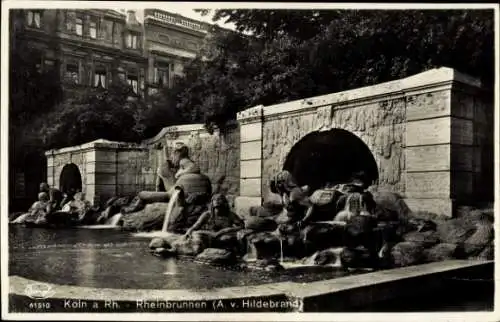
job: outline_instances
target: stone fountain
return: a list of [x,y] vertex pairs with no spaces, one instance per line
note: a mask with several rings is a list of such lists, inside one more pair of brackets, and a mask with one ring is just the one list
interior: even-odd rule
[[[238,120],[225,135],[207,133],[201,125],[186,125],[166,128],[155,137],[138,144],[98,140],[84,145],[47,152],[48,184],[58,186],[67,165],[80,170],[83,195],[88,202],[104,210],[91,226],[113,226],[113,229],[31,230],[18,226],[9,227],[11,310],[24,311],[27,285],[39,282],[47,284],[56,291],[55,299],[89,300],[102,301],[114,299],[135,312],[137,298],[185,299],[194,301],[267,299],[299,301],[301,305],[289,307],[288,311],[354,311],[372,304],[374,300],[405,296],[412,292],[427,297],[434,291],[447,288],[444,281],[457,276],[479,276],[490,278],[493,254],[493,211],[487,207],[466,204],[471,200],[491,201],[492,141],[489,137],[492,128],[491,103],[478,81],[447,68],[440,68],[392,82],[270,106],[258,106],[239,113]],[[209,200],[220,176],[225,176],[223,193],[230,201],[230,209],[244,221],[228,244],[215,247],[195,232],[187,241],[180,238],[208,208]],[[205,187],[204,197],[189,199],[191,185],[179,184],[183,177],[175,178],[167,157],[177,141],[185,142],[200,170],[194,186]],[[271,179],[282,170],[290,171],[305,194],[314,213],[309,222],[298,222],[283,193],[274,193]],[[355,191],[344,188],[353,184],[350,176],[362,169],[368,178],[364,187]],[[167,172],[157,171],[162,165]]]

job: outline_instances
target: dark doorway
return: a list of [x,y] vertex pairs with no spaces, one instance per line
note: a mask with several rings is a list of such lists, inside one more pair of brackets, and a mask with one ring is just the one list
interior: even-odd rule
[[294,176],[300,185],[308,185],[313,191],[319,188],[324,187],[326,183],[330,183],[334,184],[348,181],[354,173],[363,172],[368,183],[371,184],[378,180],[379,174],[377,164],[369,148],[360,138],[348,131],[341,129],[332,129],[332,130],[320,132],[313,132],[305,136],[293,146],[286,158],[283,169],[291,172]]
[[82,180],[80,172],[78,166],[72,163],[71,163],[64,166],[61,172],[60,179],[59,184],[60,182],[60,189],[63,193],[82,191]]

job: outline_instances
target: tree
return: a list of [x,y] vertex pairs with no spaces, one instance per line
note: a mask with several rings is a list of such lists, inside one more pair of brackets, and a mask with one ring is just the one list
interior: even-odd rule
[[183,79],[176,76],[174,79],[174,85],[171,89],[167,87],[159,89],[158,93],[151,95],[149,103],[150,107],[145,111],[143,124],[144,128],[143,136],[146,138],[155,136],[157,134],[166,126],[177,125],[186,123],[190,123],[190,119],[182,115],[181,111],[178,110],[176,106],[176,100],[180,90],[185,86],[180,84]]
[[101,138],[111,140],[119,141],[136,142],[141,140],[143,136],[146,106],[142,98],[135,95],[129,85],[115,80],[108,89],[96,88],[89,88],[62,102],[47,114],[33,122],[32,126],[31,137],[34,140],[38,139],[39,145],[45,149],[59,148],[81,144]]
[[[24,40],[20,38],[23,34],[22,30],[24,26],[19,16],[23,12],[16,10],[12,10],[9,16],[11,29],[9,47],[9,175],[9,207],[17,207],[14,197],[15,185],[17,178],[17,174],[24,173],[25,182],[25,193],[29,200],[35,196],[38,189],[38,183],[45,179],[46,164],[43,147],[38,145],[38,141],[31,138],[30,131],[30,124],[36,119],[51,109],[61,98],[62,93],[58,75],[54,70],[42,69],[42,64],[40,52],[28,46]],[[24,200],[19,204],[24,208]]]
[[197,58],[187,70],[185,88],[179,91],[177,109],[190,112],[193,120],[205,122],[209,128],[215,125],[223,127],[226,121],[233,119],[238,111],[260,104],[269,105],[291,100],[346,90],[401,78],[440,66],[447,66],[481,79],[487,88],[492,85],[494,75],[493,10],[383,10],[307,10],[239,10],[215,10],[214,21],[223,19],[236,25],[239,31],[254,34],[250,36],[234,33],[219,33],[214,36],[207,52],[211,53],[210,59]]

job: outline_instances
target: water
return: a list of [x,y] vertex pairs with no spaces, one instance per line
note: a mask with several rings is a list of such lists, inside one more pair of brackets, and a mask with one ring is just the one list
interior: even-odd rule
[[283,246],[283,242],[282,238],[279,238],[280,246],[280,263],[281,265],[284,261]]
[[170,198],[166,211],[166,213],[163,226],[162,229],[163,232],[167,232],[168,230],[168,226],[170,221],[170,217],[175,205],[177,204],[177,202],[180,191],[176,189],[174,189]]
[[148,289],[191,289],[199,291],[221,287],[253,285],[288,281],[302,283],[345,276],[347,273],[339,269],[324,269],[277,272],[251,271],[237,271],[195,263],[191,260],[165,259],[150,255],[148,247],[150,238],[135,238],[133,234],[111,229],[67,229],[63,230],[9,226],[9,275],[16,275],[35,280],[58,284],[105,288]]
[[122,215],[120,214],[116,214],[106,220],[105,224],[91,225],[81,225],[76,227],[76,228],[93,229],[114,229],[119,228],[118,223],[122,217]]
[[106,220],[105,224],[108,225],[113,226],[117,226],[119,221],[122,217],[122,215],[120,214],[115,214],[110,218]]

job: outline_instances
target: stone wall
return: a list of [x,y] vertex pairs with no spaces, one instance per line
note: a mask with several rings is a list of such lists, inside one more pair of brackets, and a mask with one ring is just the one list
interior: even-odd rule
[[163,149],[158,149],[159,143],[166,148],[169,158],[173,159],[173,149],[176,142],[184,142],[190,149],[191,158],[200,166],[202,173],[206,174],[214,182],[225,174],[224,187],[228,189],[228,194],[233,197],[239,194],[239,148],[240,140],[238,127],[233,125],[225,136],[218,133],[209,134],[202,125],[196,124],[164,128],[157,136],[138,144],[98,140],[78,146],[70,147],[46,152],[48,168],[48,184],[59,188],[61,171],[65,165],[72,163],[78,167],[82,178],[82,191],[85,195],[86,199],[95,204],[102,204],[111,197],[118,195],[133,195],[142,190],[155,190],[155,183],[156,173]]
[[173,153],[175,142],[182,142],[189,147],[190,157],[200,166],[201,172],[207,175],[213,183],[223,175],[226,177],[224,184],[228,189],[228,194],[235,195],[239,195],[240,159],[239,149],[240,145],[240,133],[239,129],[236,125],[230,126],[230,130],[226,134],[222,135],[217,131],[210,135],[201,124],[195,124],[191,125],[174,126],[163,129],[156,137],[142,142],[150,148],[150,163],[155,170],[163,151],[159,149],[158,143],[165,147],[170,159],[173,159]]
[[483,90],[479,81],[448,68],[439,68],[402,79],[367,87],[269,106],[257,106],[238,113],[238,125],[232,125],[226,135],[209,134],[200,123],[165,128],[155,137],[144,141],[139,145],[101,140],[84,145],[47,152],[49,184],[58,186],[60,173],[65,164],[74,163],[79,167],[87,199],[98,203],[110,196],[154,189],[155,173],[161,158],[172,157],[175,142],[183,142],[189,147],[192,159],[199,164],[202,171],[214,182],[222,175],[226,176],[225,184],[230,195],[239,196],[235,201],[236,212],[243,215],[251,205],[258,205],[267,197],[270,176],[282,169],[285,160],[292,147],[302,138],[313,131],[322,131],[338,128],[349,131],[361,139],[370,149],[378,166],[379,178],[373,190],[387,190],[400,193],[412,210],[423,210],[450,216],[460,205],[473,205],[475,201],[493,201],[493,101],[490,93]]
[[404,193],[405,189],[404,173],[405,169],[404,138],[405,130],[405,113],[404,102],[401,98],[389,99],[378,102],[371,102],[366,104],[354,106],[344,105],[328,106],[317,111],[311,111],[286,117],[271,117],[265,120],[263,127],[263,171],[262,190],[266,195],[269,184],[269,177],[281,169],[292,146],[309,133],[318,129],[324,130],[334,128],[339,128],[347,130],[357,135],[371,150],[377,163],[379,171],[379,181],[376,185],[381,189],[395,191]]
[[129,194],[154,187],[154,174],[149,164],[149,150],[145,147],[133,143],[115,142],[100,139],[86,144],[46,152],[48,168],[48,176],[47,181],[49,185],[59,188],[61,172],[65,165],[73,163],[78,167],[82,180],[82,190],[86,199],[95,204],[102,204],[111,197],[122,194]]
[[493,135],[492,101],[481,87],[480,82],[448,68],[438,68],[402,79],[357,89],[299,100],[271,106],[258,106],[238,113],[241,130],[241,188],[240,209],[259,203],[267,196],[270,176],[282,169],[287,155],[295,143],[311,132],[338,128],[350,131],[361,139],[371,150],[378,166],[379,178],[373,190],[388,190],[402,194],[412,209],[429,211],[450,216],[458,205],[467,205],[487,195],[492,201]]

